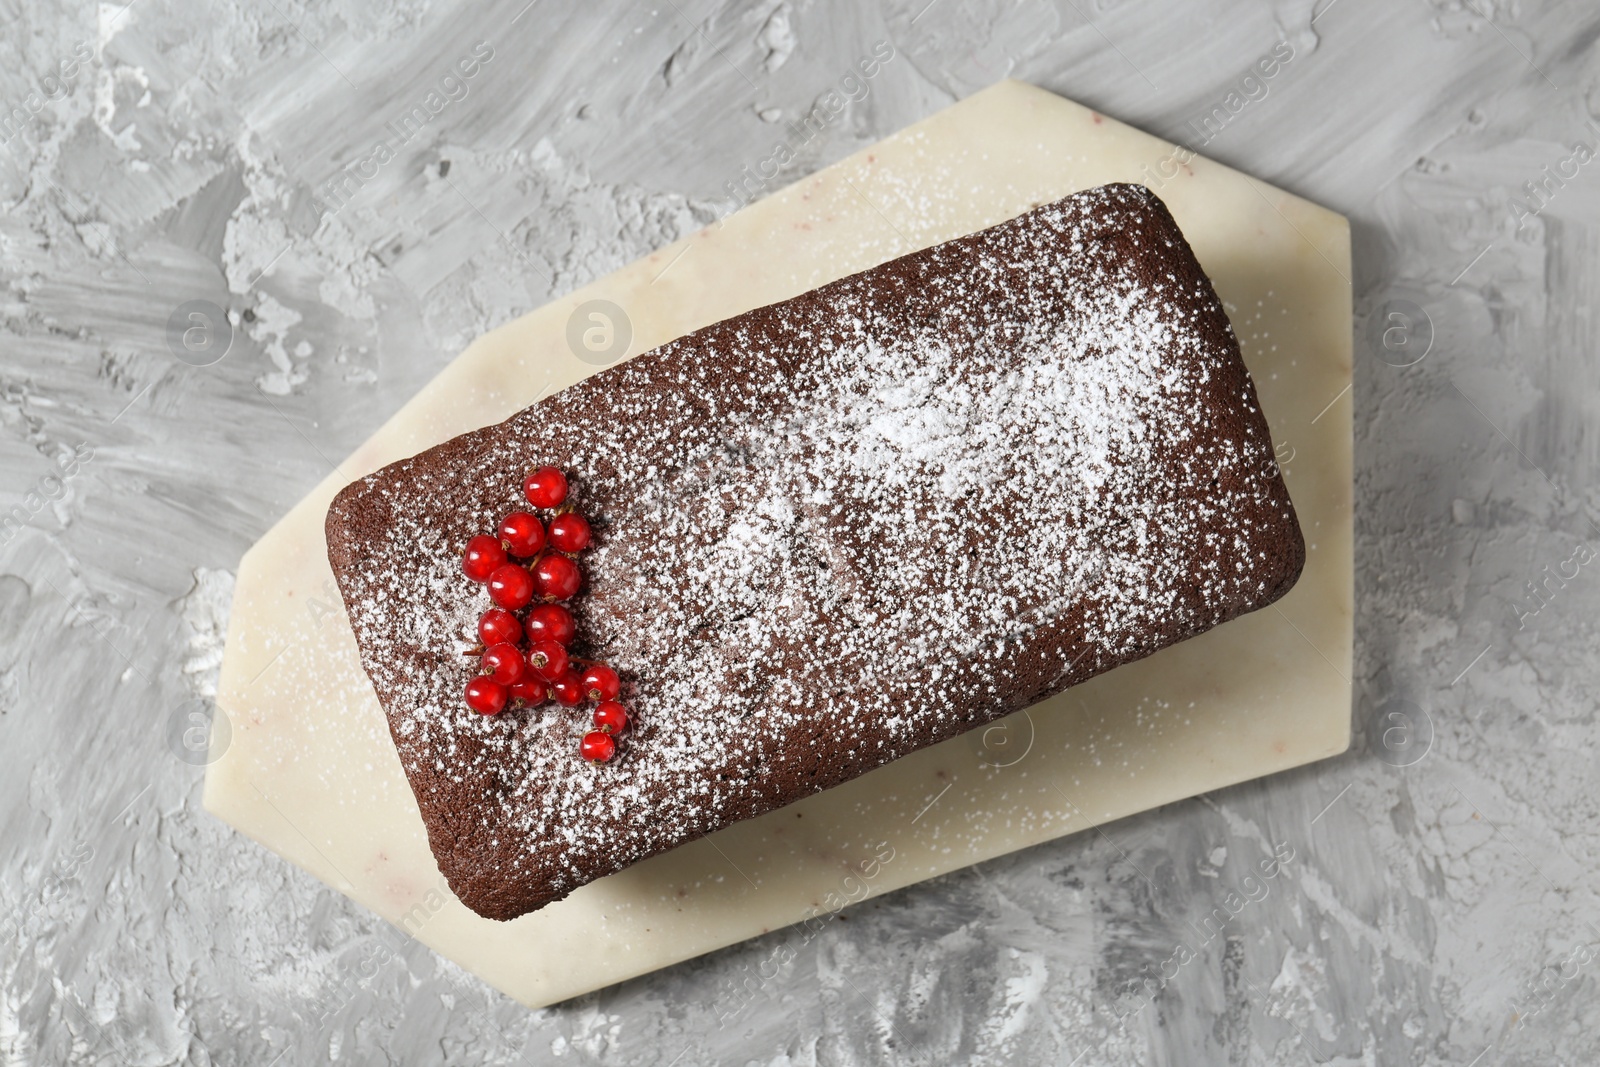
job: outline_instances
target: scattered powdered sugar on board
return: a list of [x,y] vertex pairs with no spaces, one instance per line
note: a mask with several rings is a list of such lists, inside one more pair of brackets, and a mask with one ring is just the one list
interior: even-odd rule
[[[1159,203],[1146,190],[1121,185],[1092,191],[672,343],[550,398],[507,421],[384,470],[353,487],[361,507],[330,523],[330,544],[359,643],[450,880],[524,884],[539,903],[634,861],[856,775],[1275,599],[1298,574],[1300,541],[1256,401],[1219,305]],[[565,468],[597,532],[575,608],[584,651],[618,668],[637,724],[614,763],[590,767],[575,752],[589,709],[540,708],[479,717],[460,698],[474,662],[463,655],[488,597],[459,573],[461,545],[519,506],[521,474],[546,461]]]

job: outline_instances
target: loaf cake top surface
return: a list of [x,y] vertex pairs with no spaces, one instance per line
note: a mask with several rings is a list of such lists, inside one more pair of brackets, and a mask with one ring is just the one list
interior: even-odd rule
[[[1002,224],[706,328],[598,374],[511,417],[380,470],[343,490],[328,513],[328,550],[367,671],[377,691],[442,869],[462,902],[490,917],[512,918],[645,857],[842,781],[1277,599],[1297,578],[1305,551],[1250,381],[1222,307],[1164,206],[1147,189],[1119,184],[1080,193]],[[588,585],[574,602],[583,650],[619,669],[637,726],[615,762],[591,767],[574,751],[587,711],[550,705],[480,717],[462,704],[477,620],[489,601],[460,571],[461,546],[519,506],[522,476],[543,462],[566,469],[597,541],[582,560]]]

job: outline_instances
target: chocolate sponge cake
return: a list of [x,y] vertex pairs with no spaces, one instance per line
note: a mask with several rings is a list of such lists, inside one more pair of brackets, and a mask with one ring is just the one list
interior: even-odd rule
[[[441,869],[459,898],[480,915],[510,920],[644,858],[837,784],[1277,600],[1297,581],[1305,548],[1252,384],[1220,302],[1166,207],[1143,186],[1111,185],[1076,194],[1008,221],[705,328],[595,375],[492,426],[463,435],[351,484],[336,497],[326,522],[331,564]],[[523,503],[523,477],[542,463],[563,469],[591,526],[573,652],[614,665],[634,720],[615,760],[590,765],[575,754],[589,711],[551,703],[481,716],[462,704],[486,593],[462,574],[462,546]]]

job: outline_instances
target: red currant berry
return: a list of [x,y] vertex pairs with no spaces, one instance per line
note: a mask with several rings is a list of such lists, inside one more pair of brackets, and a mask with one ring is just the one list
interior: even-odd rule
[[509,691],[511,698],[526,706],[536,706],[544,703],[548,698],[549,693],[547,684],[543,680],[529,674],[524,676],[522,680],[510,686]]
[[552,520],[549,529],[549,543],[560,552],[575,553],[581,551],[589,545],[591,538],[591,528],[586,519],[575,513],[566,513],[557,516]]
[[620,692],[620,680],[616,672],[610,667],[600,664],[594,664],[587,667],[581,676],[584,693],[588,699],[600,701],[614,701]]
[[581,571],[574,561],[562,555],[546,555],[536,563],[533,570],[533,579],[540,596],[557,601],[569,599],[578,592],[581,582]]
[[546,538],[545,528],[537,517],[527,512],[518,511],[507,515],[502,521],[499,528],[499,538],[510,555],[520,558],[532,557],[544,549]]
[[534,578],[527,569],[517,564],[506,563],[499,566],[493,571],[488,580],[489,593],[492,600],[503,608],[514,610],[524,607],[531,601],[535,590]]
[[615,735],[621,734],[627,728],[629,717],[623,704],[613,700],[605,700],[598,704],[594,710],[593,717],[594,727],[603,733]]
[[570,611],[564,607],[557,604],[542,604],[531,609],[526,619],[525,628],[529,637],[535,640],[546,638],[554,641],[563,646],[570,646],[576,631],[575,621]]
[[584,759],[594,763],[608,762],[616,753],[616,742],[610,734],[600,731],[593,731],[584,735],[580,743],[580,754]]
[[481,617],[478,624],[478,634],[482,643],[487,646],[503,643],[515,645],[523,636],[523,626],[511,612],[500,608],[491,608]]
[[548,681],[555,681],[570,671],[568,652],[562,645],[549,638],[534,641],[530,646],[526,661],[536,674]]
[[535,507],[548,509],[558,507],[566,498],[568,490],[568,482],[562,471],[552,466],[542,466],[530,473],[524,481],[524,492],[528,501]]
[[579,675],[570,669],[567,672],[554,679],[550,687],[551,693],[555,700],[567,707],[577,706],[582,701],[582,684]]
[[506,686],[485,676],[476,676],[468,682],[465,692],[465,700],[469,708],[484,715],[498,714],[505,706],[508,694]]
[[521,652],[511,644],[501,643],[489,647],[484,653],[482,659],[483,672],[496,682],[506,685],[512,685],[521,679],[526,669],[526,663]]
[[478,535],[470,539],[467,543],[463,558],[462,568],[465,575],[472,580],[480,583],[489,581],[492,573],[506,562],[506,552],[495,538],[484,535]]

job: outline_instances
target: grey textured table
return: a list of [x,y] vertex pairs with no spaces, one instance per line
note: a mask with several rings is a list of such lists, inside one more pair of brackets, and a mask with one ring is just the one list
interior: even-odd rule
[[[532,1063],[1592,1064],[1600,1060],[1600,825],[1594,712],[1600,436],[1593,302],[1600,294],[1598,13],[1592,3],[1416,0],[954,0],[619,4],[540,2],[202,5],[139,1],[1,12],[0,435],[5,516],[0,554],[0,905],[0,1060],[7,1064]],[[214,686],[237,558],[298,497],[476,335],[711,221],[734,205],[729,184],[881,40],[896,56],[775,181],[785,184],[1005,75],[1042,85],[1349,214],[1354,225],[1356,300],[1357,566],[1356,745],[1345,758],[1180,804],[864,903],[816,935],[787,930],[547,1011],[528,1012],[414,943],[394,951],[382,923],[206,815],[180,735]],[[1294,848],[1284,873],[1215,931],[1203,924],[1274,841]],[[170,343],[207,303],[229,310],[208,364]],[[725,1007],[787,940],[795,958],[734,1014]],[[1249,74],[1282,41],[1293,55],[1267,80]]]

